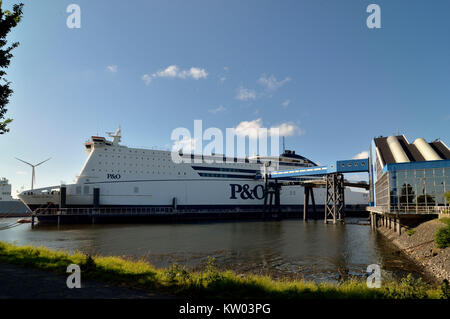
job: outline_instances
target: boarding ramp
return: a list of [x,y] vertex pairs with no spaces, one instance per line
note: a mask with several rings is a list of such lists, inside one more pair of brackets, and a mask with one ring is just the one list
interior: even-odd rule
[[[266,171],[264,174],[256,176],[265,180],[266,184],[266,194],[264,204],[264,211],[272,212],[273,206],[277,209],[280,205],[280,197],[279,192],[283,186],[302,185],[305,191],[304,198],[304,206],[303,218],[306,222],[309,201],[310,197],[315,211],[315,204],[313,188],[322,187],[326,187],[325,218],[324,223],[332,222],[343,221],[345,203],[344,192],[345,186],[354,187],[359,187],[372,190],[372,175],[369,157],[364,159],[339,160],[327,166],[315,166],[303,168],[284,170]],[[359,183],[351,183],[343,179],[345,173],[369,173],[369,184]],[[312,179],[308,180],[304,177],[311,177]]]

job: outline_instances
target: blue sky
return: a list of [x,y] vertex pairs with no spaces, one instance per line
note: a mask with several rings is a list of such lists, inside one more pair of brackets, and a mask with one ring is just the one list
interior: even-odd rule
[[[10,103],[8,116],[14,118],[10,133],[0,136],[0,175],[10,179],[15,189],[30,187],[31,169],[13,158],[19,157],[31,162],[53,159],[36,170],[38,187],[71,182],[80,170],[86,157],[82,144],[91,136],[115,130],[121,124],[124,144],[131,146],[168,148],[172,130],[177,127],[193,128],[193,120],[202,119],[204,127],[237,127],[242,121],[257,121],[267,128],[285,123],[295,128],[286,139],[287,147],[313,160],[324,164],[333,160],[350,158],[368,149],[372,137],[402,133],[411,141],[421,136],[429,141],[439,137],[450,145],[450,27],[448,23],[449,1],[299,1],[241,1],[155,1],[101,1],[22,0],[25,4],[23,20],[9,39],[20,41],[7,75],[15,92]],[[381,29],[368,29],[366,8],[371,2],[381,6]],[[73,2],[81,7],[81,29],[68,29],[66,7]],[[179,67],[175,77],[161,76],[170,65]],[[15,1],[4,1],[4,7],[10,7]],[[142,79],[145,74],[152,79],[148,84]]]

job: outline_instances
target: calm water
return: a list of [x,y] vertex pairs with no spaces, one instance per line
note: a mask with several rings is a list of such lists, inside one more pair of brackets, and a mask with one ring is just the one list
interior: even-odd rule
[[[208,256],[215,257],[217,267],[224,269],[232,269],[240,273],[248,272],[264,274],[269,274],[275,277],[295,277],[318,281],[327,280],[333,281],[348,275],[364,276],[368,264],[380,264],[384,279],[395,279],[410,273],[425,277],[418,266],[399,253],[397,249],[380,235],[372,231],[369,226],[348,223],[344,225],[326,225],[321,221],[311,221],[304,223],[299,220],[282,220],[284,221],[221,222],[193,224],[151,224],[129,225],[96,225],[58,226],[39,226],[34,229],[28,224],[0,231],[0,240],[16,243],[22,245],[27,244],[71,251],[79,250],[83,252],[104,255],[117,255],[135,258],[145,258],[160,268],[175,262],[194,268],[202,268]],[[13,223],[17,219],[0,219],[0,227]],[[358,223],[358,219],[353,219],[346,222]]]

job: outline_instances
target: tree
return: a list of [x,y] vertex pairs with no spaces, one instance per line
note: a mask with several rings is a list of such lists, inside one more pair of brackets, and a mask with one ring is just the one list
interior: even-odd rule
[[402,187],[399,201],[401,205],[410,205],[414,204],[415,196],[414,192],[411,185],[404,183]]
[[0,0],[0,135],[10,131],[7,125],[13,120],[5,117],[7,111],[6,107],[9,102],[9,98],[13,92],[13,91],[10,87],[11,82],[4,78],[6,74],[5,70],[10,65],[10,61],[13,56],[11,51],[19,45],[19,42],[10,43],[9,47],[6,38],[11,29],[17,26],[22,17],[23,4],[14,4],[12,11],[2,9],[2,0]]

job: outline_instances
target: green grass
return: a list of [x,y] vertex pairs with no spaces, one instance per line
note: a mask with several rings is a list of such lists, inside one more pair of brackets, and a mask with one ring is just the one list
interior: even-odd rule
[[415,229],[408,229],[406,232],[406,233],[408,236],[412,236],[416,231]]
[[436,246],[443,249],[449,247],[450,247],[450,218],[442,218],[438,220],[446,225],[446,226],[442,227],[436,232],[435,237]]
[[450,226],[450,217],[443,217],[445,218],[440,218],[439,221],[447,225],[448,226]]
[[449,294],[448,284],[444,284],[437,288],[432,287],[414,278],[410,275],[399,282],[384,283],[381,288],[369,289],[364,281],[352,279],[337,284],[327,283],[318,284],[300,280],[275,280],[267,276],[249,275],[239,275],[231,271],[221,272],[216,269],[213,259],[209,259],[205,270],[200,272],[193,272],[183,266],[176,264],[164,269],[158,269],[144,261],[134,261],[116,257],[87,256],[81,253],[70,254],[66,252],[51,250],[43,247],[21,246],[0,242],[0,262],[10,263],[47,270],[55,273],[67,275],[66,270],[68,265],[73,263],[79,265],[82,271],[82,279],[88,279],[106,282],[113,284],[156,290],[184,297],[249,299],[256,298],[287,299],[310,298],[428,298],[436,299],[441,298],[448,298]]

